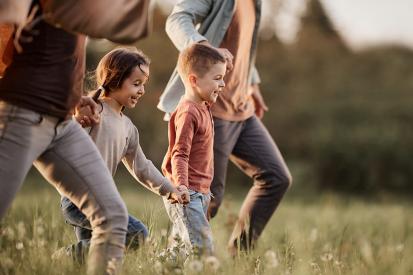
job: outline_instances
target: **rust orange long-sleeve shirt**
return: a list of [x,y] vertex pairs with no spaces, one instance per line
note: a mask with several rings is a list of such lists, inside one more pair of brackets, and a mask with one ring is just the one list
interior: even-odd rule
[[165,176],[173,182],[176,186],[183,185],[187,186],[189,189],[206,194],[210,192],[210,187],[213,176],[213,144],[214,130],[212,117],[209,106],[204,103],[198,103],[184,99],[179,104],[175,112],[173,113],[169,122],[168,136],[169,140],[169,146],[162,165],[162,170]]

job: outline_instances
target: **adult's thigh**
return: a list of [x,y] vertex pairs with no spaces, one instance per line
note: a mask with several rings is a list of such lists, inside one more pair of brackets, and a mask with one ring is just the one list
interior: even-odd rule
[[2,218],[12,201],[15,195],[19,189],[33,162],[47,146],[51,139],[50,132],[53,127],[49,125],[50,121],[44,121],[42,115],[35,112],[25,109],[0,101],[0,218]]

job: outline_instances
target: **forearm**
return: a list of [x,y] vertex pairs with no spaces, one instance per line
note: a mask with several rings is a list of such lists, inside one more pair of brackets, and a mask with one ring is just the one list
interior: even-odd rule
[[181,51],[187,47],[195,43],[206,40],[205,37],[198,33],[192,20],[190,15],[181,13],[179,14],[174,14],[169,17],[166,23],[166,32],[168,36],[178,50]]
[[178,186],[183,185],[187,187],[189,187],[188,176],[188,158],[186,155],[178,154],[174,154],[171,161],[172,167],[172,175],[175,187],[176,186]]
[[146,159],[143,161],[138,158],[137,157],[137,161],[129,162],[126,160],[124,163],[131,175],[140,183],[145,187],[155,193],[159,195],[163,196],[167,195],[174,190],[173,186],[160,172],[153,164],[151,161]]
[[195,26],[199,23],[203,21],[210,11],[210,9],[213,1],[209,0],[196,1],[190,0],[180,0],[174,7],[172,13],[168,17],[166,23],[166,31],[171,40],[177,48],[180,51],[190,45],[206,39],[205,37],[200,34],[197,30]]

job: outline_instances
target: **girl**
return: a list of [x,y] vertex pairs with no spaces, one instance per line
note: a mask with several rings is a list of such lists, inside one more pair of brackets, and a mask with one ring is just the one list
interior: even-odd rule
[[[128,117],[122,113],[124,108],[134,108],[145,92],[144,86],[149,78],[149,60],[144,54],[136,49],[117,48],[104,56],[99,63],[96,72],[97,83],[99,87],[93,95],[93,99],[99,104],[100,119],[99,123],[91,128],[89,134],[99,150],[111,173],[115,174],[118,164],[122,161],[133,177],[146,187],[158,194],[167,198],[172,202],[186,203],[189,198],[189,193],[178,191],[157,169],[150,160],[146,158],[139,143],[139,134],[137,129]],[[67,198],[63,197],[61,203],[62,211],[67,223],[73,225],[79,242],[67,249],[67,253],[82,261],[84,252],[90,241],[92,231],[89,222],[79,209]],[[136,247],[148,236],[148,231],[145,225],[133,216],[129,215],[126,243],[129,247]],[[88,115],[87,109],[82,111],[76,116],[83,117]]]

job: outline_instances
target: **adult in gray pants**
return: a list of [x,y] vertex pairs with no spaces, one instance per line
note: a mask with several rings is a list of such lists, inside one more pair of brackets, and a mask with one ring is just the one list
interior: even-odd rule
[[[227,59],[230,71],[225,77],[226,87],[212,108],[214,119],[215,136],[214,141],[214,177],[211,188],[213,196],[209,209],[209,214],[211,218],[215,216],[223,200],[228,160],[230,160],[255,181],[241,208],[237,222],[229,241],[229,248],[234,254],[238,249],[247,250],[253,247],[292,181],[290,173],[278,148],[260,119],[267,109],[259,90],[259,76],[255,67],[255,59],[257,44],[257,36],[261,12],[261,0],[256,0],[179,0],[166,22],[166,30],[173,43],[180,51],[193,43],[204,43],[218,48]],[[184,91],[183,85],[175,69],[157,107],[168,114],[172,113]]]
[[[9,36],[9,32],[1,32],[0,61],[8,60],[4,71],[0,72],[0,143],[0,220],[6,212],[33,163],[45,178],[63,195],[68,197],[87,217],[91,224],[93,232],[89,253],[88,274],[119,274],[125,246],[125,238],[128,219],[126,207],[101,156],[92,140],[73,118],[71,113],[76,105],[93,106],[93,99],[81,98],[85,58],[85,36],[68,32],[45,21],[42,5],[51,1],[23,1],[30,4],[30,18],[34,20],[26,26],[18,43],[13,43],[13,36]],[[121,26],[126,26],[137,21],[128,19]],[[13,35],[18,39],[21,29],[16,29]],[[83,14],[77,12],[77,19],[72,22],[84,22],[78,18]],[[3,50],[3,41],[7,46]]]

